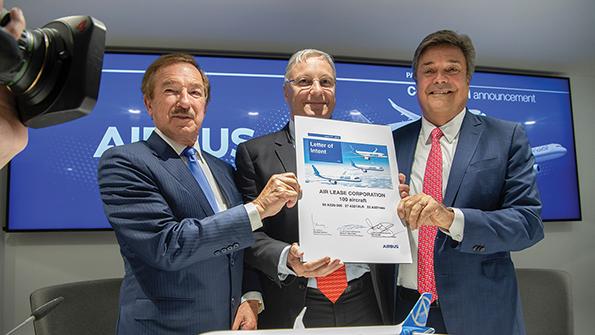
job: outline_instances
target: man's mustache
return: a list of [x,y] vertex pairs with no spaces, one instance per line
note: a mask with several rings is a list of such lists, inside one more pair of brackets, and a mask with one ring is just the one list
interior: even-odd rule
[[172,117],[177,117],[177,116],[194,118],[195,116],[194,112],[193,112],[189,109],[180,108],[176,108],[171,114]]
[[453,91],[454,91],[454,88],[449,84],[435,84],[430,87],[428,91],[444,90]]

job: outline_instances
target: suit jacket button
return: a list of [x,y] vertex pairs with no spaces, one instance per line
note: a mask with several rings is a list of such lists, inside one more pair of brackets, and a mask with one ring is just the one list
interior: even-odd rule
[[215,256],[218,256],[222,253],[218,250],[216,250],[214,253]]
[[239,243],[234,243],[233,246],[234,249],[236,249],[240,247]]
[[232,250],[233,252],[234,247],[233,249],[233,245],[232,247],[231,245],[227,247],[227,251],[231,252]]
[[300,283],[298,286],[298,288],[302,290],[306,288],[306,286],[305,285]]

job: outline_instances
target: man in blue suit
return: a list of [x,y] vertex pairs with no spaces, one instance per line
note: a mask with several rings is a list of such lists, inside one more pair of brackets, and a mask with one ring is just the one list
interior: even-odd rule
[[421,292],[428,291],[435,294],[427,324],[445,334],[525,334],[515,270],[510,257],[510,251],[522,250],[538,242],[544,235],[540,214],[541,203],[538,194],[533,166],[534,160],[522,125],[471,114],[466,108],[470,81],[474,68],[475,51],[469,37],[444,30],[429,35],[419,45],[414,55],[413,70],[423,119],[393,132],[399,167],[407,177],[410,189],[397,208],[399,217],[410,227],[410,238],[412,242],[413,264],[401,264],[398,271],[397,322],[403,320]]
[[201,150],[196,141],[204,118],[209,95],[209,80],[191,55],[173,54],[160,57],[145,72],[142,85],[145,106],[156,127],[149,140],[112,148],[105,152],[101,159],[98,172],[99,186],[107,217],[114,229],[124,261],[125,275],[121,289],[118,334],[196,334],[211,330],[226,329],[235,328],[255,328],[257,304],[252,300],[241,304],[243,257],[243,250],[254,242],[252,231],[262,226],[261,219],[274,215],[284,206],[293,207],[300,189],[294,175],[282,174],[272,176],[266,187],[253,202],[244,205],[233,181],[232,167]]

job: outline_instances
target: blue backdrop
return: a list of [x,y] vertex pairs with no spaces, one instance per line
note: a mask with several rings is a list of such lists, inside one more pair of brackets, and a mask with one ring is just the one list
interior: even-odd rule
[[[92,115],[65,124],[43,129],[31,129],[28,148],[10,163],[8,230],[109,229],[104,215],[97,186],[96,171],[99,158],[106,149],[148,137],[153,129],[151,121],[144,109],[140,85],[144,71],[157,55],[106,53],[99,98]],[[544,205],[542,216],[547,220],[572,220],[580,217],[569,85],[568,79],[547,77],[478,72],[473,76],[468,106],[473,112],[523,123],[537,159],[538,183]],[[237,143],[278,130],[287,123],[289,116],[282,89],[286,60],[221,57],[197,57],[199,63],[206,70],[211,82],[212,95],[199,141],[204,150],[233,163]],[[338,62],[337,67],[337,102],[333,119],[391,125],[394,129],[420,118],[420,114],[410,67]]]

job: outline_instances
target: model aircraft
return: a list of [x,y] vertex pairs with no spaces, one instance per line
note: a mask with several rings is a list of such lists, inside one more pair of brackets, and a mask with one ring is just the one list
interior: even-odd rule
[[339,182],[361,182],[361,178],[358,176],[353,176],[347,175],[347,171],[344,171],[341,175],[337,176],[325,175],[321,174],[314,164],[312,166],[315,176],[316,176],[322,179],[326,180],[335,185]]
[[415,305],[410,312],[405,321],[398,325],[382,326],[348,327],[307,328],[303,325],[303,319],[306,309],[305,307],[295,319],[293,329],[277,329],[248,331],[244,330],[240,331],[217,331],[205,333],[213,335],[240,335],[244,334],[259,335],[312,335],[316,334],[325,335],[402,335],[425,334],[435,334],[435,329],[425,326],[426,324],[431,302],[431,293],[423,293]]
[[433,334],[436,332],[432,327],[425,327],[429,313],[432,297],[431,293],[426,292],[420,295],[420,297],[409,313],[406,319],[400,324],[393,326],[357,327],[314,328],[305,328],[303,322],[303,318],[307,307],[304,307],[295,320],[292,332],[287,334],[330,334],[339,335],[348,334],[353,335],[357,334],[368,335],[372,334],[383,335],[403,335],[426,334]]
[[351,165],[356,168],[361,170],[365,173],[367,173],[369,171],[384,171],[384,169],[382,166],[370,165],[356,164],[355,162],[351,161]]
[[427,321],[428,316],[432,299],[432,294],[427,292],[422,294],[414,306],[411,310],[407,317],[401,325],[402,329],[400,335],[413,335],[414,333],[429,334],[434,334],[435,330],[433,328],[425,326]]

